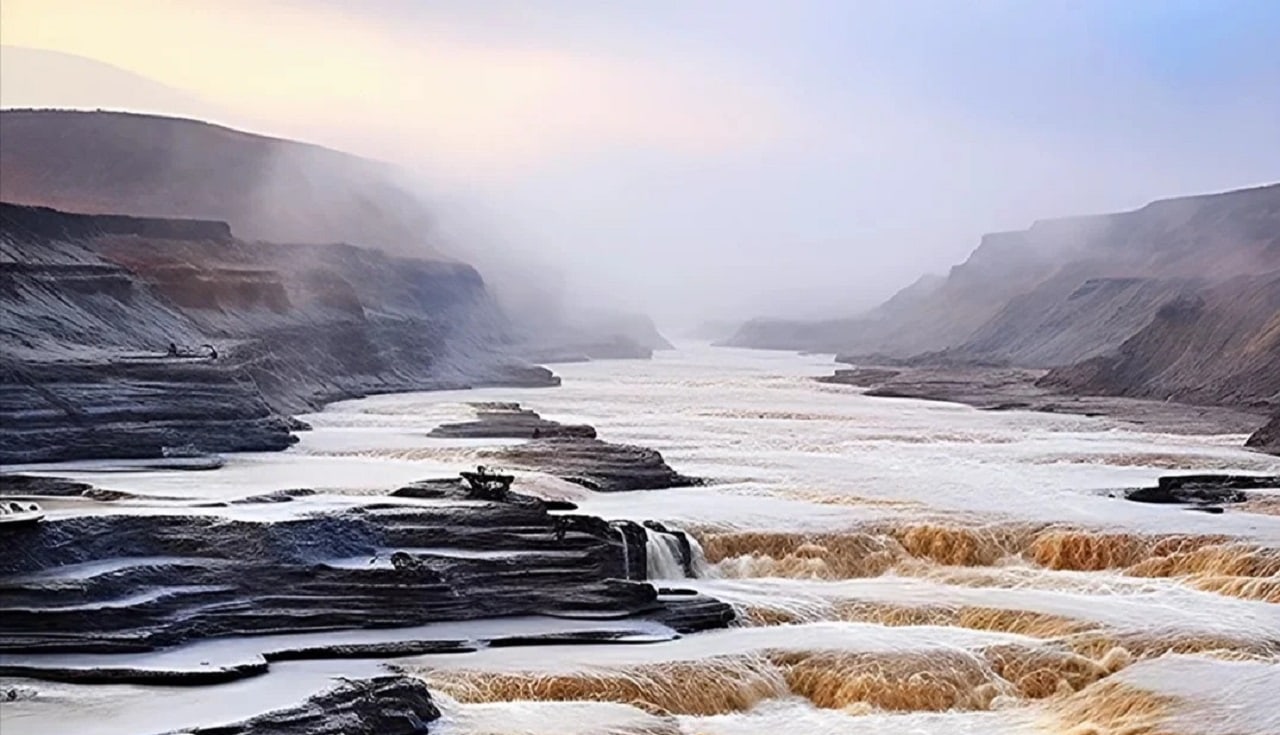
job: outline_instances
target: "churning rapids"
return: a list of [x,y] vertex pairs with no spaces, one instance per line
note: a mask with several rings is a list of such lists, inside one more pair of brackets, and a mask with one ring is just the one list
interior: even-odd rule
[[[677,471],[711,480],[702,487],[601,495],[547,476],[518,472],[518,491],[576,502],[583,512],[611,519],[656,520],[692,534],[696,578],[687,578],[679,550],[652,539],[648,570],[733,604],[740,622],[729,629],[647,644],[501,648],[373,663],[290,664],[265,678],[191,691],[117,685],[82,694],[73,686],[53,687],[55,696],[5,704],[4,733],[93,732],[128,711],[204,711],[228,718],[236,708],[296,699],[322,680],[385,665],[426,678],[445,716],[434,731],[453,735],[559,733],[992,733],[1259,735],[1280,733],[1280,518],[1270,503],[1213,515],[1116,499],[1106,491],[1146,485],[1178,470],[1280,473],[1280,459],[1240,450],[1241,436],[1157,436],[1108,419],[1018,412],[985,412],[950,404],[861,396],[858,389],[811,380],[831,371],[831,358],[698,347],[658,354],[654,360],[559,365],[563,387],[386,395],[337,404],[305,419],[316,427],[287,453],[232,456],[224,469],[206,473],[58,472],[105,487],[170,496],[211,497],[307,486],[341,499],[464,468],[492,441],[425,439],[426,429],[470,416],[465,401],[518,401],[550,420],[596,425],[601,438],[657,448]],[[117,718],[122,733],[164,724],[158,713],[142,724]]]

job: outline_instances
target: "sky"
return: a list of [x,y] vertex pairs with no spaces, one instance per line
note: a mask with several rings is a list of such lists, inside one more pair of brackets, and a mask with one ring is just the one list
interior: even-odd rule
[[578,293],[649,313],[664,323],[758,316],[844,315],[872,305],[926,272],[941,272],[964,259],[984,232],[1022,228],[1041,218],[1133,208],[1157,198],[1269,183],[1280,177],[1280,4],[1269,0],[992,0],[704,1],[472,0],[253,0],[4,0],[0,5],[0,44],[80,55],[140,75],[155,85],[151,99],[132,98],[125,106],[178,105],[216,121],[393,161],[414,172],[439,216],[493,248],[552,261]]

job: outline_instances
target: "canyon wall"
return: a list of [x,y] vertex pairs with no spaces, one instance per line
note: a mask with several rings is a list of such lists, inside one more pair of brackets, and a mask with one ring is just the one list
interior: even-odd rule
[[327,400],[376,392],[497,383],[547,385],[556,382],[546,369],[526,367],[506,356],[512,335],[475,269],[460,263],[402,257],[348,245],[288,245],[238,240],[223,222],[72,214],[44,208],[0,203],[0,301],[6,318],[0,328],[0,461],[11,462],[91,457],[154,457],[166,448],[191,444],[205,451],[277,449],[290,444],[288,414],[318,407]]
[[1072,392],[1143,397],[1266,408],[1280,399],[1280,184],[1223,193],[1158,201],[1131,212],[1038,222],[1026,231],[987,235],[968,260],[942,278],[924,278],[865,316],[821,322],[791,323],[757,320],[744,326],[728,343],[744,346],[836,352],[853,363],[908,361],[917,364],[1007,365],[1053,369],[1044,384]]

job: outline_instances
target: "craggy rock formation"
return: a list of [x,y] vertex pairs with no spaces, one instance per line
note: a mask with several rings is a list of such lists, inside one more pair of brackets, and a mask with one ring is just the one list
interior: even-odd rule
[[1280,454],[1280,414],[1277,414],[1264,426],[1256,431],[1246,442],[1246,446],[1268,452]]
[[[344,630],[405,628],[430,622],[532,614],[648,617],[682,632],[724,626],[734,615],[725,604],[697,596],[662,599],[644,579],[647,533],[628,524],[625,531],[593,516],[551,515],[542,501],[512,493],[500,501],[478,501],[458,483],[426,482],[419,500],[399,491],[396,498],[341,510],[304,496],[294,498],[283,513],[236,507],[192,509],[181,515],[113,513],[65,516],[0,533],[0,652],[8,654],[148,651],[215,637]],[[173,672],[172,680],[193,683],[252,675],[272,660],[399,655],[438,649],[441,642],[400,638],[386,643],[298,647],[264,643],[263,661],[238,667]],[[157,674],[130,668],[72,670],[9,658],[0,673],[80,681],[156,681]]]
[[987,235],[968,260],[941,279],[923,278],[862,318],[795,324],[757,322],[745,326],[731,342],[738,345],[839,352],[841,361],[864,365],[886,364],[885,357],[921,365],[952,367],[975,365],[1054,368],[1043,385],[1058,392],[1129,396],[1267,410],[1280,398],[1280,189],[1280,184],[1223,193],[1158,201],[1132,212],[1036,222],[1028,231]]
[[520,469],[540,471],[600,492],[617,492],[693,486],[701,484],[700,480],[683,475],[671,468],[656,450],[633,445],[612,444],[598,439],[562,437],[536,439],[521,445],[487,451],[496,463]]
[[513,403],[475,403],[477,421],[442,425],[431,432],[432,436],[449,437],[517,438],[532,440],[522,445],[487,450],[485,454],[496,464],[518,469],[541,471],[601,492],[614,492],[691,486],[700,484],[700,480],[682,475],[669,466],[658,451],[639,446],[615,444],[599,440],[593,427],[582,425],[566,425],[542,419],[537,413]]
[[518,403],[482,402],[470,404],[476,411],[476,421],[440,425],[430,432],[431,436],[446,438],[532,438],[572,437],[588,439],[596,439],[596,429],[588,425],[568,425],[544,419],[534,411],[522,408]]
[[[21,462],[93,457],[157,457],[165,447],[191,444],[204,451],[279,449],[292,443],[287,413],[315,408],[325,401],[371,393],[478,384],[553,385],[558,382],[546,369],[523,366],[503,356],[510,337],[477,272],[464,264],[403,258],[346,245],[298,246],[243,242],[232,237],[225,223],[79,215],[0,203],[0,303],[5,315],[0,341],[0,462]],[[170,343],[178,346],[178,355],[167,354]]]
[[422,680],[400,675],[388,675],[365,680],[348,681],[317,695],[294,707],[266,713],[238,723],[183,730],[182,735],[251,735],[265,733],[273,735],[351,735],[355,733],[376,733],[380,735],[419,735],[428,731],[428,724],[441,716]]
[[1180,475],[1159,478],[1155,487],[1139,488],[1125,492],[1125,499],[1137,502],[1161,504],[1179,504],[1206,506],[1246,502],[1250,497],[1246,490],[1280,488],[1280,477],[1243,475]]

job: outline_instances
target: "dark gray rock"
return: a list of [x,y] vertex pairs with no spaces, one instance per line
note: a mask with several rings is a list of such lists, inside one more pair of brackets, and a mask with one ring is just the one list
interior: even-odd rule
[[1280,488],[1280,477],[1240,475],[1201,475],[1168,476],[1159,478],[1156,487],[1140,488],[1126,491],[1125,498],[1137,502],[1162,504],[1218,505],[1245,502],[1250,498],[1244,490],[1270,488]]
[[521,445],[490,450],[485,453],[497,463],[514,468],[540,471],[600,492],[616,492],[693,486],[702,484],[701,480],[683,475],[671,468],[656,450],[632,445],[613,444],[598,439],[560,437],[535,439]]
[[473,404],[477,417],[475,421],[442,425],[431,432],[431,436],[479,438],[519,438],[532,440],[522,445],[488,450],[483,454],[495,464],[512,468],[544,472],[601,492],[656,489],[700,485],[701,480],[683,475],[671,468],[657,451],[642,447],[609,443],[597,438],[595,429],[587,425],[568,425],[544,419],[535,412],[521,407],[518,403],[490,402]]
[[318,694],[297,706],[263,714],[238,723],[183,730],[181,735],[425,735],[431,722],[439,718],[440,714],[423,680],[401,675],[387,675],[363,680],[347,681],[334,688]]
[[430,436],[446,438],[531,438],[571,437],[592,439],[596,437],[596,429],[587,425],[568,425],[542,418],[534,411],[522,408],[518,403],[506,403],[489,402],[471,404],[476,411],[476,421],[440,425],[430,432]]
[[61,497],[80,496],[94,487],[90,484],[68,480],[64,478],[0,474],[0,496],[50,496]]
[[645,529],[627,523],[621,529],[593,516],[551,515],[541,501],[511,492],[505,501],[476,504],[462,488],[427,482],[444,502],[427,506],[382,502],[342,511],[309,512],[310,500],[298,493],[288,493],[294,514],[282,520],[243,520],[214,515],[147,515],[113,514],[55,518],[0,533],[0,653],[145,651],[213,637],[351,629],[408,627],[433,622],[541,613],[554,615],[669,616],[678,631],[720,626],[733,615],[726,607],[704,606],[667,614],[653,587],[643,581],[647,562]]

